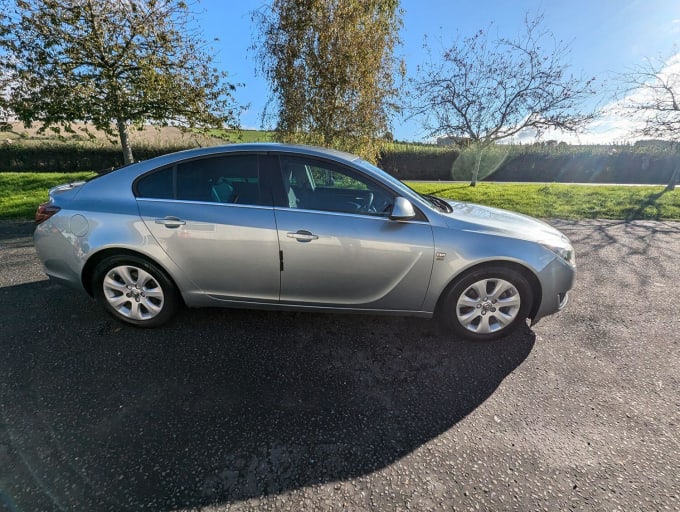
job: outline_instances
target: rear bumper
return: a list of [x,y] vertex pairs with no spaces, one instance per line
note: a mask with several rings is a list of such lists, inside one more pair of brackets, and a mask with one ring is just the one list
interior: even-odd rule
[[46,272],[50,283],[54,283],[71,289],[76,290],[83,292],[85,291],[81,284],[79,280],[75,282],[71,279],[64,278],[64,277],[51,274]]
[[81,240],[69,233],[64,234],[63,220],[57,215],[42,224],[38,225],[34,233],[34,245],[39,258],[42,263],[44,271],[51,281],[84,291],[80,276],[83,263],[82,255],[83,251]]

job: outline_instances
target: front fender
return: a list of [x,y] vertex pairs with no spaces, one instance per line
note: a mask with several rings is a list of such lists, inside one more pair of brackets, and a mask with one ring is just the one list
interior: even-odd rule
[[425,301],[424,310],[434,312],[440,296],[449,285],[468,270],[481,264],[505,262],[516,264],[521,266],[533,275],[543,288],[545,279],[550,276],[544,275],[544,270],[554,262],[557,258],[553,253],[534,242],[488,233],[433,227],[435,246],[435,259],[431,282]]

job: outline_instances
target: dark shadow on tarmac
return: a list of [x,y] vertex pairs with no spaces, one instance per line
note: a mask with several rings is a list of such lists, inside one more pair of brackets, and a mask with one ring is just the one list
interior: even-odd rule
[[186,310],[168,326],[154,330],[138,330],[112,321],[89,299],[44,281],[0,289],[0,308],[4,316],[0,345],[3,355],[0,390],[0,480],[4,485],[0,508],[24,510],[165,510],[212,504],[225,504],[327,482],[352,478],[383,468],[448,430],[487,399],[501,383],[531,352],[536,336],[524,327],[508,339],[488,344],[471,344],[453,340],[437,331],[434,322],[420,319],[225,310]]

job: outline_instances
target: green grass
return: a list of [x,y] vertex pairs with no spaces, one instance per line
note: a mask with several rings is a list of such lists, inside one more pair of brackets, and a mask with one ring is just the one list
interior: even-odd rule
[[418,192],[461,201],[473,202],[506,209],[542,218],[586,219],[590,218],[623,219],[680,220],[680,188],[673,191],[664,193],[664,186],[593,186],[558,184],[494,184],[480,183],[475,187],[470,187],[466,184],[450,184],[433,182],[427,183],[408,183]]
[[[480,183],[474,188],[464,184],[454,184],[435,182],[411,182],[411,186],[419,192],[462,201],[474,202],[515,211],[542,218],[584,219],[590,218],[627,219],[680,220],[680,188],[666,193],[661,186],[628,187],[622,186],[591,186],[556,184],[496,184]],[[38,204],[47,200],[49,188],[58,184],[81,180],[90,177],[93,173],[0,173],[0,220],[33,218]]]
[[8,172],[4,173],[0,172],[0,220],[15,219],[28,219],[33,218],[38,205],[48,200],[48,189],[56,185],[85,179],[95,174],[90,172],[72,173],[30,173],[24,172],[18,173]]

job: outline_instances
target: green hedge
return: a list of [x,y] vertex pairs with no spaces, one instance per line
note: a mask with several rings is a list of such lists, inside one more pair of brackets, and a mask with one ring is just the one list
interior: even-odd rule
[[605,155],[597,154],[527,154],[514,156],[510,158],[493,174],[486,179],[493,181],[510,182],[534,182],[538,181],[564,183],[620,183],[667,184],[676,165],[680,164],[678,155],[658,155],[627,151]]
[[[123,162],[122,151],[116,147],[93,147],[81,144],[71,143],[45,143],[34,145],[6,144],[0,146],[0,170],[16,172],[70,172],[89,171],[121,166]],[[144,160],[175,151],[189,149],[185,146],[157,148],[149,146],[133,147],[133,153],[137,160]]]
[[[627,149],[609,152],[593,151],[586,148],[572,147],[567,151],[557,152],[539,152],[532,148],[501,147],[485,152],[480,170],[479,180],[506,182],[604,183],[667,184],[676,166],[680,164],[680,155],[654,152],[645,153],[634,149]],[[468,152],[461,154],[455,150],[421,151],[416,148],[412,150],[388,150],[383,153],[380,165],[383,169],[401,179],[420,180],[454,180],[465,181],[470,179],[474,158]]]
[[423,180],[451,180],[452,167],[460,152],[454,149],[448,149],[421,147],[415,145],[404,148],[388,148],[382,151],[378,165],[384,170],[400,179]]
[[[523,182],[558,182],[666,184],[679,161],[680,156],[667,153],[645,153],[631,148],[610,152],[596,151],[578,147],[570,147],[563,151],[539,151],[529,146],[501,148],[504,157],[498,160],[498,169],[488,177],[481,171],[480,178],[492,181]],[[34,145],[14,144],[0,144],[0,171],[29,172],[67,172],[94,171],[122,165],[122,153],[118,147],[98,147],[81,143],[47,142]],[[394,144],[383,150],[379,163],[380,167],[402,180],[469,180],[468,159],[463,158],[454,166],[459,156],[459,150],[415,145]],[[132,148],[137,161],[188,148],[187,146],[167,147],[140,146]]]

